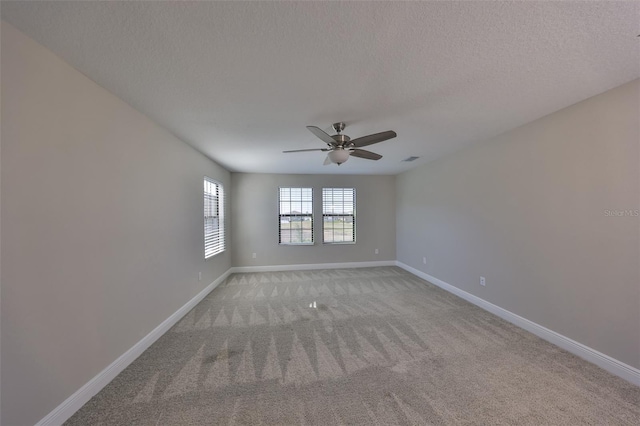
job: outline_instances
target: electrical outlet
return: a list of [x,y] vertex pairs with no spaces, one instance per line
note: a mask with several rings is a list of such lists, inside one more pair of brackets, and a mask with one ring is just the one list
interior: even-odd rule
[[376,255],[379,254],[379,249],[376,248],[374,252]]
[[423,264],[425,264],[426,266],[427,262],[427,258],[425,257],[423,257]]
[[482,277],[481,275],[480,280],[480,285],[482,286],[486,286],[486,284],[485,277]]
[[256,253],[252,253],[252,258],[255,259],[257,258],[257,254]]
[[199,272],[198,276],[198,280],[201,281],[202,279],[202,272]]

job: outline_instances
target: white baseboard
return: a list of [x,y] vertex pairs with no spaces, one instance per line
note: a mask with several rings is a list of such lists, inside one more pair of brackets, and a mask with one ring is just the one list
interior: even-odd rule
[[196,305],[232,273],[231,268],[223,274],[194,297],[123,354],[42,419],[35,426],[56,426],[61,425],[128,366],[174,325]]
[[280,265],[248,266],[232,267],[231,273],[271,272],[278,271],[312,270],[321,269],[332,269],[355,268],[389,266],[395,266],[397,261],[391,260],[387,261],[372,261],[356,262],[334,263],[306,264]]
[[605,370],[640,387],[640,370],[624,363],[549,329],[471,294],[428,274],[398,261],[396,265],[417,276],[451,293],[456,295],[513,324],[532,333],[545,340],[604,369]]

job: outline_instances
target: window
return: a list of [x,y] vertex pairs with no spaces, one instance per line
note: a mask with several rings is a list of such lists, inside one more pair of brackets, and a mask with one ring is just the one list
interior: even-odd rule
[[312,188],[279,188],[279,244],[313,244],[313,192]]
[[207,177],[204,177],[204,243],[205,259],[213,256],[224,251],[225,247],[224,222],[224,192],[222,184]]
[[323,243],[355,243],[355,188],[323,188],[323,192],[322,196],[323,202]]

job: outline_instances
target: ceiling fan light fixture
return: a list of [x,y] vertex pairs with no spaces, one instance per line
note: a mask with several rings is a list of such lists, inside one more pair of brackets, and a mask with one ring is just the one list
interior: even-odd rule
[[349,151],[348,151],[344,149],[340,148],[329,152],[328,155],[330,160],[334,163],[339,165],[345,162],[349,159]]

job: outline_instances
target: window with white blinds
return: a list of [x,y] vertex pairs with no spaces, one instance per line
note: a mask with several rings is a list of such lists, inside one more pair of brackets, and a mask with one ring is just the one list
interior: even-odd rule
[[279,190],[279,244],[308,245],[313,244],[313,188],[299,188],[281,187]]
[[355,207],[356,205],[354,188],[323,188],[322,198],[323,208],[323,243],[355,243]]
[[224,216],[224,190],[222,184],[205,176],[204,179],[204,243],[205,259],[213,256],[225,250]]

